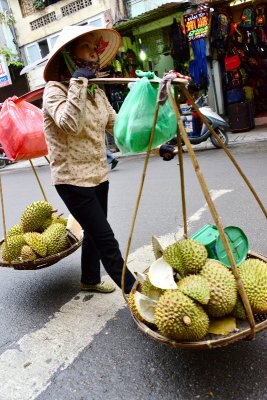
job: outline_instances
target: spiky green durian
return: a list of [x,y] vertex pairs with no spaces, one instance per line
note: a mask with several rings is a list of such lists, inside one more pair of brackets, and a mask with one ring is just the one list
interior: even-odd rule
[[141,289],[141,293],[146,296],[154,300],[158,300],[160,296],[164,293],[164,290],[159,288],[158,288],[151,283],[148,276],[147,276],[145,280],[142,284]]
[[53,219],[51,217],[46,219],[38,230],[39,233],[43,233],[52,223]]
[[207,260],[208,254],[206,249],[204,245],[196,240],[188,239],[183,239],[178,242],[182,260],[182,268],[184,276],[192,274],[196,274],[200,272]]
[[64,225],[66,228],[68,220],[69,219],[58,217],[52,217],[52,223],[60,223]]
[[22,260],[28,261],[32,261],[38,258],[37,255],[32,249],[29,245],[24,245],[21,250],[21,256]]
[[163,250],[163,258],[173,269],[177,271],[181,274],[183,274],[183,270],[182,257],[179,244],[180,243],[176,242],[166,247],[167,248]]
[[45,257],[47,253],[47,246],[45,241],[41,233],[35,232],[29,232],[24,234],[24,238],[26,242],[31,248],[32,250],[42,257]]
[[248,297],[253,313],[267,313],[267,263],[257,259],[248,259],[241,264],[238,269],[239,273]]
[[206,278],[199,275],[190,275],[184,278],[183,278],[179,281],[177,285],[179,290],[180,290],[186,295],[202,304],[208,304],[210,297],[210,289],[209,284]]
[[7,237],[10,237],[16,235],[23,235],[24,232],[23,231],[21,224],[17,223],[19,224],[16,224],[9,229],[7,233]]
[[34,232],[39,230],[47,219],[51,217],[53,210],[53,208],[48,202],[44,201],[36,201],[27,206],[22,214],[20,222],[22,226],[24,232]]
[[168,338],[180,341],[195,341],[200,340],[207,334],[209,325],[209,320],[208,316],[202,307],[187,296],[183,294],[180,290],[167,290],[159,299],[155,311],[155,323],[161,333]]
[[239,319],[246,320],[247,318],[245,309],[242,301],[239,295],[238,295],[236,304],[235,305],[231,314],[232,315],[237,318]]
[[208,260],[204,266],[200,273],[202,277],[203,276],[208,280],[210,288],[210,300],[205,309],[210,316],[216,317],[220,317],[231,313],[236,303],[237,297],[237,288],[235,279],[232,273],[226,266],[215,260]]
[[43,233],[42,235],[46,243],[48,252],[47,255],[52,255],[60,252],[64,250],[68,247],[69,244],[65,225],[64,225],[60,223],[54,223],[56,224],[51,224]]
[[13,261],[17,260],[20,256],[22,247],[26,244],[25,240],[23,236],[24,235],[13,235],[15,236],[8,237],[7,240],[7,246],[5,242],[4,241],[1,247],[3,261]]

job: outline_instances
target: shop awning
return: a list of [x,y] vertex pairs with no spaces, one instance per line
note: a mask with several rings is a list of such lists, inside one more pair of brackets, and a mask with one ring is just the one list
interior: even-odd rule
[[127,32],[131,32],[132,29],[139,26],[156,20],[162,18],[166,17],[176,12],[181,12],[191,7],[197,5],[187,0],[181,0],[176,2],[170,2],[160,6],[157,8],[139,15],[133,18],[114,25],[113,28],[120,32],[122,34],[126,34]]

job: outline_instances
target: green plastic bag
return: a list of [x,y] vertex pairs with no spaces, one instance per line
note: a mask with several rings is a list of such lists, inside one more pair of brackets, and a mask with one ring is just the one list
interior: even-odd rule
[[[151,83],[146,76],[136,82],[126,97],[118,113],[114,129],[114,136],[116,144],[120,151],[123,155],[143,152],[147,151],[152,129],[158,91],[159,83]],[[154,137],[152,144],[152,149],[166,142],[171,139],[176,135],[177,127],[177,121],[169,99],[163,106],[159,105],[159,112]]]

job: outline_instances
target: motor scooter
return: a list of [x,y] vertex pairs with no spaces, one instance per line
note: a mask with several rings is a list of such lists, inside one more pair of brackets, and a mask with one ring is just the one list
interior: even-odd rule
[[[212,144],[217,148],[221,148],[221,146],[209,130],[207,126],[201,122],[202,121],[193,114],[195,114],[192,105],[182,104],[180,106],[180,110],[183,122],[191,144],[195,145],[204,142],[210,138]],[[195,102],[199,108],[200,112],[204,115],[223,143],[227,146],[228,142],[228,138],[227,131],[230,128],[227,122],[207,105],[207,95],[201,95]],[[169,143],[174,144],[172,139]]]

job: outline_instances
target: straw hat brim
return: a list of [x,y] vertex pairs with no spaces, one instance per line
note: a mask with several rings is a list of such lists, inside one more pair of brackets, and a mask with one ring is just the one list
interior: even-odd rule
[[73,41],[86,34],[93,32],[95,37],[98,39],[102,38],[106,45],[106,47],[103,52],[99,55],[100,69],[109,64],[115,56],[118,50],[121,45],[122,39],[120,35],[117,31],[113,29],[103,28],[97,28],[94,26],[88,24],[83,26],[68,26],[62,29],[58,38],[50,54],[46,65],[44,71],[43,77],[46,82],[53,80],[54,81],[60,81],[60,67],[63,56],[61,50]]

